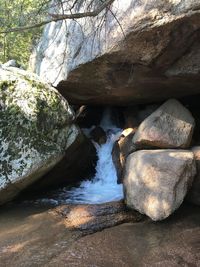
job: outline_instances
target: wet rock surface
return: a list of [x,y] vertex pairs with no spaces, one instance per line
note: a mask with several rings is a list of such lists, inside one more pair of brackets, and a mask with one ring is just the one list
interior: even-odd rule
[[113,226],[128,222],[137,222],[142,220],[145,217],[136,211],[128,210],[123,202],[120,202],[113,202],[102,204],[86,205],[64,205],[55,209],[55,210],[51,211],[56,214],[65,220],[65,223],[68,228],[72,230],[77,230],[81,231],[81,234],[84,235],[91,234]]
[[93,140],[100,145],[105,144],[107,140],[107,136],[105,131],[99,126],[96,127],[92,130],[90,134],[92,139]]
[[60,266],[73,267],[77,266],[88,267],[92,266],[99,267],[133,267],[182,266],[191,266],[196,267],[200,265],[200,243],[199,239],[200,233],[200,207],[184,204],[175,214],[165,221],[155,223],[149,220],[137,223],[128,223],[113,227],[91,235],[86,236],[81,238],[80,232],[68,230],[68,227],[62,217],[54,214],[45,208],[37,208],[32,205],[28,206],[8,206],[0,209],[0,266],[13,267],[50,267]]
[[34,207],[34,205],[27,206],[25,205],[0,207],[0,266],[12,267],[29,267],[44,266],[51,259],[55,257],[62,251],[64,251],[68,247],[76,240],[77,236],[75,233],[73,234],[67,230],[64,224],[60,218],[57,218],[48,212],[48,208]]
[[200,253],[199,255],[200,245],[199,239],[200,231],[200,222],[199,209],[194,207],[189,206],[183,208],[173,216],[170,220],[160,223],[145,222],[134,224],[124,224],[83,238],[78,242],[73,244],[65,253],[60,255],[49,263],[49,267],[58,262],[64,266],[81,266],[86,267],[90,266],[105,267],[153,267],[164,266],[168,267],[187,266],[192,266],[197,267],[200,263]]

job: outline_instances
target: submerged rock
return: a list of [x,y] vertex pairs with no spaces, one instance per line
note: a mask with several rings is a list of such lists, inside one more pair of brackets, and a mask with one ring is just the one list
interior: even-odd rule
[[15,68],[10,67],[8,68],[2,67],[0,70],[0,204],[10,200],[26,187],[36,181],[55,166],[64,156],[66,151],[77,138],[79,131],[72,123],[74,116],[66,100],[53,88],[47,84],[42,82],[39,77],[28,72]]
[[129,155],[126,162],[124,178],[123,181],[124,185],[125,201],[128,207],[135,209],[151,218],[152,220],[157,221],[165,219],[177,209],[181,204],[187,192],[191,185],[196,172],[196,167],[193,153],[185,150],[141,150]]
[[197,170],[197,174],[194,179],[192,186],[189,192],[188,191],[188,195],[187,199],[192,203],[198,205],[200,205],[200,146],[192,148],[192,151],[194,154],[196,162]]
[[[156,101],[163,100],[173,97],[195,94],[200,92],[200,68],[199,64],[200,54],[199,40],[200,36],[200,2],[195,0],[175,0],[171,1],[155,0],[148,1],[144,0],[137,1],[133,0],[122,1],[114,0],[105,16],[105,10],[94,18],[88,17],[76,20],[69,20],[51,23],[46,26],[42,37],[32,56],[31,63],[32,68],[35,72],[55,85],[58,85],[58,90],[73,104],[100,104],[123,105]],[[90,10],[95,10],[102,1],[83,1],[75,6],[70,12],[68,7],[73,6],[74,0],[69,0],[61,6],[55,4],[54,9],[50,13],[72,13],[88,11],[88,5]]]
[[[154,223],[149,220],[144,222],[136,223],[129,223],[114,227],[82,238],[75,242],[67,248],[59,251],[58,256],[53,256],[51,260],[46,266],[50,267],[61,266],[66,267],[71,266],[91,267],[93,266],[104,267],[172,267],[185,266],[196,267],[200,265],[199,245],[200,227],[200,208],[198,207],[184,205],[177,213],[168,220],[161,223]],[[15,258],[20,259],[27,255],[24,250],[19,250],[20,256]],[[42,250],[42,257],[48,260],[49,252],[47,257]],[[61,237],[66,232],[62,231]],[[53,242],[51,242],[50,247],[51,248]]]
[[[117,226],[92,234],[83,237],[84,233],[77,231],[70,231],[71,228],[65,220],[67,213],[62,217],[62,213],[56,214],[40,207],[35,208],[32,204],[30,205],[11,206],[0,209],[0,265],[8,267],[23,266],[30,267],[34,266],[41,267],[79,267],[138,267],[159,267],[157,266],[168,267],[188,266],[196,267],[200,265],[199,243],[200,229],[200,207],[189,205],[183,205],[179,211],[168,220],[161,223],[154,223],[149,220],[138,223],[127,223]],[[98,217],[90,218],[97,221]],[[74,209],[74,214],[79,211]]]
[[107,140],[107,136],[105,131],[99,126],[96,127],[92,130],[90,134],[92,139],[93,140],[100,145],[105,144]]
[[51,211],[52,212],[60,216],[65,220],[65,224],[67,228],[74,231],[75,230],[81,231],[83,235],[91,234],[102,230],[106,228],[112,227],[123,223],[132,222],[137,222],[142,220],[143,216],[137,212],[132,210],[128,210],[124,203],[121,201],[116,202],[111,202],[100,204],[95,204],[89,205],[91,204],[69,205],[65,205],[58,207]]
[[193,119],[192,115],[181,103],[174,99],[171,99],[166,102],[148,117],[141,123],[139,127],[134,136],[133,141],[136,145],[143,148],[147,147],[170,148],[188,148],[191,142],[195,124],[194,117]]

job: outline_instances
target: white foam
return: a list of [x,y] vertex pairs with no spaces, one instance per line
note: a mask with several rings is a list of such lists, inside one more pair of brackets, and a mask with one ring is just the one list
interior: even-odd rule
[[70,191],[67,191],[66,194],[69,198],[65,202],[82,203],[87,203],[91,204],[102,203],[111,201],[115,200],[119,200],[123,198],[123,194],[122,185],[117,185],[117,180],[116,171],[112,161],[112,156],[111,154],[113,145],[115,141],[118,137],[122,130],[115,128],[109,129],[111,131],[109,135],[106,143],[100,146],[97,146],[97,150],[98,160],[96,168],[96,172],[95,176],[91,181],[89,180],[82,182],[79,188],[74,188]]
[[123,190],[122,185],[117,184],[117,177],[115,168],[112,159],[112,150],[114,143],[119,137],[122,131],[122,129],[117,128],[113,125],[111,120],[110,111],[106,110],[100,125],[106,131],[107,135],[107,142],[100,146],[97,144],[95,144],[97,151],[98,160],[96,167],[96,173],[93,179],[84,181],[81,183],[79,187],[73,188],[70,191],[64,188],[56,192],[53,197],[51,195],[51,200],[56,201],[59,203],[77,203],[94,204],[103,203],[116,200],[119,200],[123,198]]

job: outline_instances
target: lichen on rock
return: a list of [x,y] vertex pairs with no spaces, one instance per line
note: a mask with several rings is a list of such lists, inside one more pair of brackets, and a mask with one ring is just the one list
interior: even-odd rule
[[37,75],[15,68],[3,68],[0,68],[0,204],[12,198],[25,187],[36,180],[54,166],[63,156],[67,148],[76,137],[77,133],[75,127],[71,125],[74,115],[67,102],[55,89],[47,84],[42,82]]

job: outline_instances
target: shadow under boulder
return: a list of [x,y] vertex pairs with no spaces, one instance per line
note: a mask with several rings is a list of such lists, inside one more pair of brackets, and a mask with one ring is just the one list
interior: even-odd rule
[[28,191],[43,191],[46,189],[54,189],[60,186],[65,186],[72,185],[84,179],[88,179],[94,175],[95,171],[96,164],[97,158],[96,150],[94,146],[90,140],[79,130],[78,136],[74,142],[67,150],[62,160],[48,173],[35,183],[28,188]]

